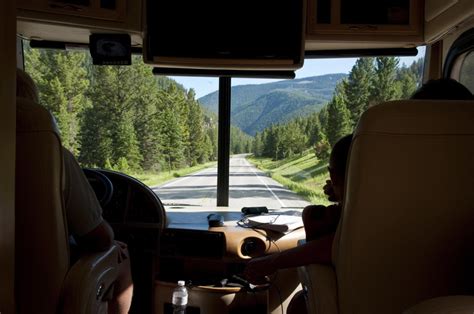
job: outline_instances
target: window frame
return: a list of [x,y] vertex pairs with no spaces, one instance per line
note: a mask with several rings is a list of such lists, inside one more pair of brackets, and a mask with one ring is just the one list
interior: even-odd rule
[[446,57],[443,69],[443,78],[451,78],[459,81],[461,70],[465,59],[469,54],[470,52],[474,51],[474,28],[471,28],[460,35],[454,42],[450,48]]

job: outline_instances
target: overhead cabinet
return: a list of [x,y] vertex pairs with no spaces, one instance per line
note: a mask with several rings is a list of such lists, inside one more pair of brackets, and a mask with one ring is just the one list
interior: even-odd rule
[[350,0],[310,0],[308,4],[307,29],[307,39],[322,40],[348,40],[352,39],[357,40],[368,39],[379,40],[383,38],[393,40],[397,40],[398,36],[402,42],[409,38],[422,40],[423,32],[423,0],[362,0],[358,1]]
[[90,18],[106,20],[110,20],[116,22],[124,21],[126,16],[126,0],[18,0],[17,2],[18,8],[22,9],[39,11],[47,13],[66,15],[80,16]]

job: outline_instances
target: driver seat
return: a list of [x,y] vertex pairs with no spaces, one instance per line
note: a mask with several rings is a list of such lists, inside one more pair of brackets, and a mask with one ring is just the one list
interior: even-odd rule
[[68,234],[63,196],[64,182],[64,171],[61,141],[56,129],[51,115],[45,108],[28,99],[17,97],[16,186],[16,221],[15,286],[17,313],[83,313],[107,313],[107,297],[112,292],[113,284],[117,277],[119,249],[115,244],[106,251],[81,257],[74,265],[70,265],[70,258]]

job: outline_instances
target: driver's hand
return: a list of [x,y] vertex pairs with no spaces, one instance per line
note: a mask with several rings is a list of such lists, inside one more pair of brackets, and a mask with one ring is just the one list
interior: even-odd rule
[[334,202],[338,201],[335,195],[333,186],[331,180],[326,180],[326,183],[323,188],[324,194],[326,194],[328,196],[328,200]]
[[250,283],[257,284],[263,284],[268,282],[268,278],[267,276],[272,274],[278,271],[273,262],[274,258],[272,255],[256,258],[251,259],[247,264],[244,270],[243,275]]

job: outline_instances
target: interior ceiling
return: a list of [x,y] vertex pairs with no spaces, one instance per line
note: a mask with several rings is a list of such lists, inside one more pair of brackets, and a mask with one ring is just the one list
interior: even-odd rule
[[[104,29],[84,28],[35,22],[29,21],[25,21],[19,20],[17,24],[18,32],[20,34],[28,39],[56,41],[63,42],[88,44],[90,33],[103,33]],[[363,41],[355,42],[325,42],[310,40],[305,41],[305,50],[328,50],[351,49],[391,48],[408,48],[416,46],[414,43],[394,42],[378,42]],[[140,34],[136,33],[130,33],[132,40],[132,46],[142,47],[142,38]],[[116,31],[106,31],[109,32],[118,32]]]
[[[62,24],[58,23],[56,24],[39,19],[37,20],[35,16],[23,15],[20,10],[20,16],[17,20],[18,33],[28,38],[39,40],[45,40],[88,44],[90,33],[106,33],[121,32],[117,28],[114,30],[72,25],[70,20],[64,20]],[[425,41],[430,42],[437,40],[451,30],[455,28],[463,22],[474,16],[474,9],[473,0],[425,0],[426,4],[425,9]],[[328,50],[361,49],[392,48],[411,48],[415,46],[423,44],[422,42],[414,42],[409,38],[396,37],[392,38],[382,37],[381,41],[365,40],[351,41],[352,38],[347,37],[337,41],[307,39],[305,43],[305,50]],[[138,31],[129,32],[132,38],[132,45],[136,47],[142,47],[142,33]]]
[[[42,40],[55,41],[71,43],[89,44],[89,35],[93,33],[120,33],[119,31],[89,28],[83,28],[71,26],[58,25],[52,24],[29,21],[17,20],[17,32],[27,39]],[[136,33],[130,33],[131,37],[132,46],[142,46],[142,38],[140,34]]]
[[[425,22],[425,40],[432,42],[460,23],[467,20],[474,15],[474,6],[472,0],[446,0],[446,2],[439,0],[426,0],[427,18],[432,19]],[[17,25],[18,33],[30,39],[56,41],[72,43],[88,43],[90,33],[106,33],[120,32],[120,30],[115,30],[56,24],[39,20],[33,20],[28,18],[22,19],[21,17],[17,19]],[[307,39],[305,43],[305,50],[309,51],[314,50],[333,50],[356,49],[397,48],[411,48],[424,43],[421,42],[410,42],[410,37],[404,40],[400,37],[390,38],[382,38],[383,41],[375,41],[370,38],[356,41],[349,37],[344,40],[332,41]],[[127,32],[131,35],[133,47],[142,47],[142,33],[137,31],[135,32]]]

